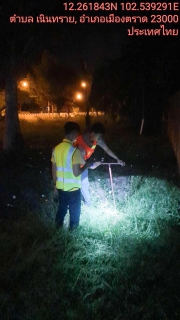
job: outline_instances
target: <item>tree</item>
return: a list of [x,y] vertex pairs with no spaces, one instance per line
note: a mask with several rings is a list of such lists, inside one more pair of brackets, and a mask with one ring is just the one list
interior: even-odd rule
[[42,55],[39,63],[32,68],[32,77],[34,82],[37,98],[38,96],[38,101],[42,106],[46,107],[48,103],[53,104],[59,104],[59,101],[64,101],[72,99],[73,101],[73,94],[79,82],[79,78],[75,70],[71,67],[67,65],[63,65],[60,61],[57,56],[45,50]]
[[14,1],[9,1],[3,3],[0,8],[2,16],[1,21],[1,27],[3,26],[6,30],[6,32],[1,32],[1,36],[0,40],[2,45],[0,50],[1,62],[1,67],[0,78],[4,81],[5,93],[5,103],[6,107],[4,132],[3,139],[3,149],[8,152],[16,148],[18,144],[19,139],[20,135],[20,129],[18,117],[17,96],[17,81],[18,77],[22,76],[24,72],[24,68],[26,64],[25,58],[27,58],[29,52],[28,51],[32,42],[33,36],[30,30],[33,31],[35,25],[25,25],[15,24],[12,26],[9,21],[11,15],[13,15],[18,8],[19,13],[23,15],[25,8],[32,9],[31,4],[26,1],[22,4],[22,0],[17,2],[15,7]]
[[[122,117],[124,113],[133,125],[139,130],[142,118],[145,120],[145,130],[149,133],[158,133],[161,127],[162,115],[164,108],[166,107],[167,99],[178,86],[180,82],[180,72],[179,60],[180,48],[178,39],[172,39],[162,38],[152,39],[132,38],[127,42],[122,50],[121,55],[118,59],[111,61],[106,61],[100,68],[96,70],[92,87],[91,101],[95,104],[97,108],[100,108],[112,115],[116,115],[118,108]],[[117,108],[120,103],[121,107]]]
[[[0,82],[4,83],[6,108],[5,123],[3,142],[3,150],[9,152],[16,148],[18,144],[18,138],[20,135],[20,129],[18,116],[17,97],[17,81],[26,75],[33,62],[38,60],[39,55],[43,50],[53,44],[56,37],[56,44],[58,36],[60,40],[59,28],[52,28],[48,26],[48,30],[46,38],[42,36],[46,30],[47,26],[39,26],[35,23],[25,23],[23,24],[18,22],[18,17],[16,23],[10,23],[10,17],[14,15],[15,13],[21,17],[29,15],[36,16],[41,12],[41,7],[42,3],[36,1],[20,0],[15,1],[13,0],[3,1],[0,7],[1,19],[1,30],[5,31],[0,33],[0,40],[1,44],[0,51],[0,68]],[[49,6],[45,1],[43,5],[45,11],[47,11]],[[54,1],[51,10],[56,7],[58,1]]]

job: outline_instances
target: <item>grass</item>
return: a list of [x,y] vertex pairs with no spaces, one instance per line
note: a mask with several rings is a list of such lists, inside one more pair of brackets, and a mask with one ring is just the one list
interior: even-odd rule
[[[0,299],[1,303],[0,312],[0,320],[50,320],[54,319],[71,320],[99,320],[103,319],[114,320],[180,320],[180,215],[179,201],[180,193],[178,177],[172,169],[175,161],[166,146],[160,156],[157,152],[159,147],[158,138],[137,137],[133,134],[126,137],[122,132],[121,150],[127,163],[127,168],[122,171],[116,168],[112,168],[115,191],[116,212],[114,208],[108,172],[106,166],[90,171],[90,189],[93,201],[93,209],[88,209],[82,204],[82,210],[80,228],[71,232],[67,231],[68,221],[67,215],[64,229],[56,230],[53,224],[58,204],[54,201],[50,167],[50,146],[57,138],[57,131],[62,132],[62,123],[54,122],[44,123],[47,130],[43,130],[42,122],[38,129],[38,123],[28,125],[24,123],[23,132],[31,148],[27,149],[21,163],[17,161],[15,167],[6,163],[4,167],[10,171],[10,179],[4,169],[0,178],[18,198],[14,200],[7,199],[13,206],[8,208],[5,215],[1,218],[0,233]],[[156,154],[156,162],[153,168],[150,160],[147,166],[146,158],[149,143],[149,159],[153,160]],[[169,161],[169,175],[164,165],[166,161],[165,153]],[[119,146],[112,140],[114,151],[118,151]],[[138,158],[133,158],[139,149],[143,151]],[[139,168],[144,166],[148,170],[139,172]],[[108,142],[110,142],[112,134],[109,130]],[[45,137],[48,132],[51,136],[48,141]],[[28,187],[28,193],[21,192]],[[136,167],[132,172],[131,163]],[[100,149],[95,156],[100,156]]]

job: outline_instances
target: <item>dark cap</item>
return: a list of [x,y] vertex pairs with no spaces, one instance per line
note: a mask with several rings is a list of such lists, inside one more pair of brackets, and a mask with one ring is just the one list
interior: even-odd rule
[[103,124],[99,122],[97,122],[93,124],[92,125],[90,129],[90,133],[91,132],[103,134],[105,133],[105,129]]
[[65,134],[68,134],[75,131],[76,132],[80,132],[80,127],[78,123],[69,121],[70,122],[67,122],[64,126]]

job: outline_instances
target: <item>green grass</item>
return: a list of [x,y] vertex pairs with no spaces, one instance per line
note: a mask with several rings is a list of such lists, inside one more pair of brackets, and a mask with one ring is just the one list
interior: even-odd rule
[[[57,204],[54,200],[50,168],[50,149],[48,145],[53,144],[53,135],[57,139],[56,134],[59,129],[59,123],[46,123],[46,131],[42,124],[33,128],[32,122],[29,127],[24,125],[24,135],[29,142],[34,141],[37,147],[39,139],[40,149],[29,148],[22,164],[17,163],[17,167],[10,171],[11,175],[9,187],[16,191],[17,197],[21,198],[20,190],[28,185],[38,205],[34,210],[24,201],[19,200],[15,213],[8,212],[8,216],[1,218],[0,231],[0,320],[50,320],[54,319],[67,320],[162,320],[180,320],[180,214],[179,201],[180,197],[179,178],[163,169],[165,161],[164,156],[157,155],[156,160],[160,156],[159,168],[153,168],[146,174],[136,174],[120,171],[116,168],[112,168],[115,192],[116,212],[113,203],[108,171],[106,167],[99,168],[90,172],[90,189],[92,193],[93,209],[87,209],[83,204],[80,223],[80,227],[72,232],[68,232],[68,215],[66,219],[64,229],[56,230],[54,224]],[[151,160],[159,147],[157,140],[153,141],[144,137],[140,142],[139,136],[135,141],[135,136],[125,138],[122,134],[121,148],[123,155],[127,150],[126,161],[131,162],[138,149],[146,145],[145,151],[151,145],[149,156]],[[49,141],[45,139],[47,133],[52,134]],[[138,165],[143,164],[143,155],[138,161]],[[173,159],[172,154],[167,153],[168,159]],[[2,177],[6,180],[6,172]],[[173,160],[169,167],[174,165]],[[112,134],[110,131],[109,142]],[[112,139],[116,151],[116,145]]]
[[108,216],[101,206],[101,211],[96,205],[93,213],[83,207],[81,218],[81,227],[70,234],[65,226],[64,230],[58,231],[52,226],[48,226],[37,217],[30,213],[10,222],[1,224],[0,246],[1,250],[1,319],[125,319],[178,319],[179,311],[180,251],[180,216],[178,210],[179,189],[165,182],[154,179],[144,178],[137,190],[140,178],[133,178],[131,193],[115,215]]

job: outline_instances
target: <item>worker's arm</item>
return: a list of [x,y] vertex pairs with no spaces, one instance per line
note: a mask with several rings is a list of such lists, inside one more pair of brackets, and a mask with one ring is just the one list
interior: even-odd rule
[[117,157],[114,153],[106,144],[102,138],[97,141],[97,145],[99,145],[108,155],[117,160],[118,163],[122,165],[120,166],[125,166],[125,162],[124,162]]
[[72,164],[73,173],[76,177],[80,175],[88,168],[94,169],[102,163],[100,162],[95,162],[93,163],[89,161],[85,162],[85,161],[82,157],[82,155],[79,149],[76,149],[76,150],[73,155]]
[[78,177],[80,175],[88,168],[91,168],[89,167],[93,164],[89,162],[86,162],[82,168],[81,165],[82,164],[73,164],[72,167],[74,176]]
[[97,162],[93,162],[90,167],[90,169],[94,169],[98,167],[100,165],[101,165],[102,162],[98,161]]
[[[84,165],[86,163],[84,159],[84,157],[86,153],[86,152],[82,146],[79,146],[78,148],[81,154],[82,158],[82,162],[80,162]],[[95,162],[90,164],[92,165],[88,168],[93,169],[94,169],[98,167],[101,163],[102,162]]]
[[56,166],[55,155],[54,151],[55,152],[53,148],[52,153],[51,161],[52,163],[52,173],[53,183],[55,186],[56,182]]
[[82,164],[85,164],[85,160],[84,159],[86,152],[84,148],[80,145],[79,144],[78,148],[81,154],[82,158]]
[[52,175],[54,187],[54,191],[55,195],[57,195],[56,182],[56,163],[54,162],[52,162]]
[[52,164],[52,174],[54,186],[56,183],[56,165],[53,161]]

